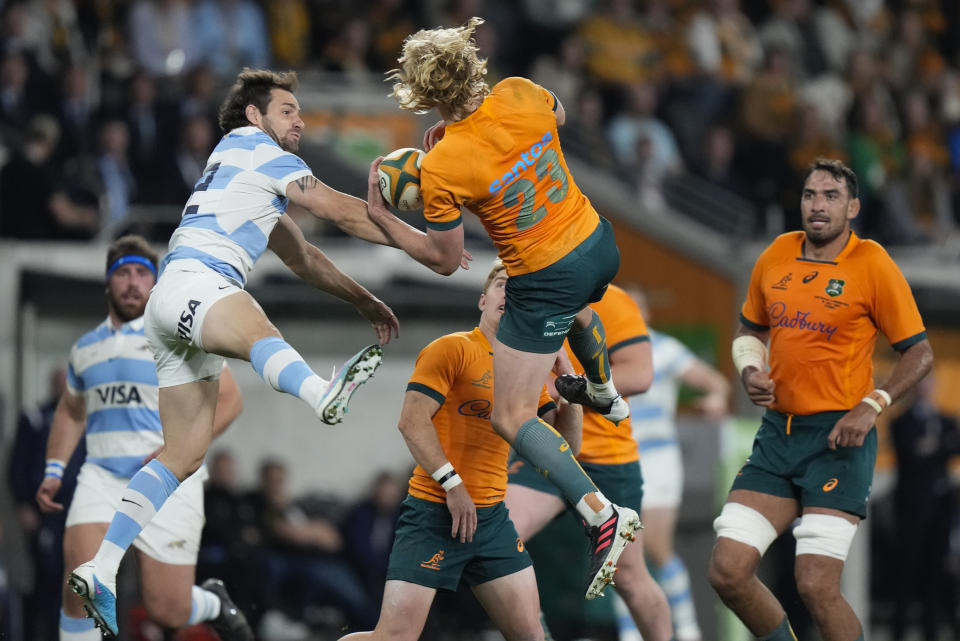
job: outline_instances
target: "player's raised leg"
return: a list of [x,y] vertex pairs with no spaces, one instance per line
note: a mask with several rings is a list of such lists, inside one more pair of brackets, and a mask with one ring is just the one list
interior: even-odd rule
[[605,331],[600,318],[589,306],[578,312],[568,336],[570,347],[585,370],[585,376],[573,375],[560,375],[555,382],[557,390],[568,401],[584,405],[599,413],[609,420],[617,423],[629,416],[629,405],[616,390],[612,376],[605,336]]
[[566,440],[549,425],[537,417],[536,394],[556,358],[554,354],[539,354],[520,351],[498,342],[494,347],[494,396],[496,400],[491,420],[495,430],[513,446],[517,452],[533,465],[562,491],[584,521],[591,544],[590,580],[586,598],[591,599],[601,594],[604,586],[612,580],[617,560],[625,547],[633,539],[633,532],[640,527],[639,517],[634,510],[613,505],[597,488],[578,463]]

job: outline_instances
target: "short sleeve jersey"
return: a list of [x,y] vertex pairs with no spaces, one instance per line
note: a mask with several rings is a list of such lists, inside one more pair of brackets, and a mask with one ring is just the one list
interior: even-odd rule
[[525,78],[513,77],[498,83],[477,110],[462,120],[447,125],[444,136],[424,157],[421,170],[421,190],[427,227],[439,230],[453,229],[461,224],[461,207],[466,207],[479,217],[496,247],[510,277],[545,268],[566,255],[595,229],[599,221],[597,213],[575,183],[568,169],[559,143],[555,115],[556,99],[552,93]]
[[269,135],[255,127],[242,127],[233,130],[222,138],[209,157],[205,170],[183,210],[181,222],[171,237],[168,252],[161,268],[175,261],[187,261],[194,266],[204,266],[243,284],[248,273],[267,247],[269,236],[288,205],[286,189],[290,182],[313,173],[299,156],[283,150]]
[[87,461],[98,465],[121,477],[130,478],[142,465],[143,459],[164,445],[158,403],[158,382],[153,356],[144,334],[144,321],[141,317],[115,328],[109,318],[79,339],[71,349],[67,372],[67,390],[69,394],[84,397],[87,415],[85,435],[87,450]]
[[[493,358],[491,345],[478,327],[472,331],[450,334],[435,340],[421,351],[406,390],[420,392],[439,402],[440,406],[433,417],[433,423],[448,459],[462,479],[474,503],[480,507],[495,505],[504,499],[507,483],[507,463],[510,445],[492,429],[490,419],[493,403]],[[418,464],[408,485],[411,496],[434,502],[444,502],[446,494],[442,487]],[[556,407],[544,385],[539,403],[540,415]]]
[[827,411],[850,410],[874,387],[872,358],[877,334],[882,331],[896,350],[901,351],[926,338],[923,322],[909,286],[899,269],[883,248],[873,241],[859,239],[852,231],[848,243],[834,261],[818,261],[802,258],[803,232],[791,232],[780,236],[760,255],[753,270],[740,321],[747,327],[759,331],[770,329],[770,375],[776,385],[774,409],[788,414],[805,415]]
[[[633,437],[630,417],[616,425],[596,412],[585,409],[584,413],[581,449],[577,459],[588,463],[613,465],[633,462],[639,459],[637,444]],[[591,304],[591,308],[597,313],[603,324],[610,357],[623,347],[649,340],[648,330],[639,308],[630,296],[620,288],[610,284],[602,299],[597,303]],[[569,342],[565,340],[565,348],[578,375],[585,371],[570,349]]]

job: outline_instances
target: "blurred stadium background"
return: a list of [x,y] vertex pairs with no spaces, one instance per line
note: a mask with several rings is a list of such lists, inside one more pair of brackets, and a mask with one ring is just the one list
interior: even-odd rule
[[[649,292],[654,327],[676,335],[700,356],[730,376],[729,344],[754,258],[777,233],[798,228],[798,187],[807,164],[819,155],[845,159],[860,177],[863,205],[855,230],[886,245],[913,287],[936,354],[936,402],[943,413],[960,416],[960,3],[943,0],[369,0],[357,3],[340,0],[0,0],[0,301],[0,457],[7,465],[20,413],[47,398],[49,371],[64,362],[72,342],[104,317],[103,263],[106,244],[122,232],[142,232],[162,249],[217,137],[216,108],[237,71],[244,66],[298,69],[306,132],[300,151],[317,176],[335,188],[363,197],[367,165],[376,155],[421,143],[421,134],[436,118],[399,112],[382,75],[394,66],[403,38],[417,28],[486,17],[476,36],[489,65],[489,84],[511,75],[525,75],[557,93],[569,114],[560,136],[572,173],[600,212],[614,222],[623,262],[617,282],[640,284]],[[242,363],[233,368],[245,396],[245,412],[212,450],[229,449],[238,459],[241,487],[253,487],[263,458],[277,458],[288,464],[291,493],[346,505],[360,500],[381,470],[403,479],[413,463],[395,427],[406,378],[421,347],[443,333],[473,327],[480,285],[495,254],[477,220],[467,219],[467,243],[475,258],[472,270],[440,278],[394,250],[364,244],[314,220],[299,220],[309,237],[349,273],[393,307],[401,321],[401,339],[388,347],[378,376],[359,394],[344,425],[332,430],[321,425],[300,405],[271,391]],[[717,504],[750,443],[758,414],[736,387],[733,417],[721,425],[708,424],[691,412],[687,394],[680,425],[688,479],[678,541],[691,572],[706,638],[727,641],[747,638],[717,604],[704,578]],[[299,283],[270,254],[253,271],[249,288],[284,334],[317,367],[339,362],[372,334],[350,308]],[[896,479],[885,414],[870,517],[860,532],[845,577],[847,590],[872,639],[889,638],[894,522],[890,495]],[[616,638],[610,607],[571,600],[548,543],[534,544],[545,607],[557,638]],[[6,635],[24,638],[20,602],[32,587],[31,568],[11,491],[1,496]],[[430,638],[486,638],[487,624],[475,613],[427,629]],[[309,638],[337,638],[337,630],[323,616],[306,632],[291,624],[273,637],[302,632]],[[765,560],[765,573],[790,583],[789,552]],[[881,338],[875,355],[879,374],[893,363],[890,347]],[[956,548],[942,562],[956,585],[960,555]],[[446,600],[436,609],[471,611],[460,600]],[[549,536],[576,530],[571,520]],[[955,593],[945,611],[958,616]],[[800,624],[801,639],[818,638]]]

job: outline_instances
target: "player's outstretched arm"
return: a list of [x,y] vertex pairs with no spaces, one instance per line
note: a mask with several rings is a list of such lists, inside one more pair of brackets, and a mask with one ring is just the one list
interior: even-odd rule
[[368,177],[368,209],[370,217],[392,240],[394,245],[402,249],[409,255],[432,270],[443,275],[450,275],[459,267],[467,268],[469,253],[464,251],[464,236],[462,224],[452,229],[441,231],[430,229],[425,233],[414,228],[398,218],[388,209],[379,187],[379,178],[377,169],[383,157],[379,157],[372,163]]
[[363,200],[333,189],[312,175],[302,177],[292,182],[287,186],[286,195],[294,205],[304,208],[315,217],[332,222],[341,230],[353,236],[371,242],[391,246],[396,246],[380,227],[371,220],[367,213],[367,205]]
[[[398,427],[413,457],[424,470],[432,474],[449,462],[432,421],[432,417],[441,406],[435,399],[416,391],[406,391]],[[460,483],[447,491],[447,506],[452,518],[451,537],[458,538],[462,542],[472,541],[477,525],[476,508],[464,484]]]
[[[74,395],[68,390],[63,393],[55,410],[47,444],[46,457],[47,461],[54,460],[60,461],[65,466],[72,456],[84,432],[86,421],[86,405],[83,395]],[[54,476],[45,476],[37,491],[36,498],[40,510],[45,513],[54,513],[63,510],[63,504],[53,501],[61,485],[61,478]]]
[[391,338],[398,337],[400,324],[390,308],[340,269],[319,249],[306,241],[300,228],[285,214],[279,220],[270,237],[268,245],[292,272],[309,284],[354,305],[364,318],[371,322],[381,344],[387,344]]

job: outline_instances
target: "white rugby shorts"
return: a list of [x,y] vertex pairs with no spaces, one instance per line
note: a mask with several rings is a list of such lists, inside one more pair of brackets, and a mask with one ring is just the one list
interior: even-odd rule
[[[133,546],[159,562],[176,565],[196,565],[204,522],[203,482],[208,476],[206,468],[202,466],[179,486],[133,542]],[[115,512],[119,510],[123,491],[129,483],[129,479],[117,476],[101,466],[85,461],[79,474],[75,493],[67,515],[66,527],[89,523],[111,523]]]
[[640,442],[639,447],[641,469],[644,483],[642,504],[643,508],[678,508],[681,504],[684,476],[681,450],[677,441],[659,441],[653,442]]
[[203,348],[201,338],[205,316],[214,303],[229,295],[242,291],[234,282],[211,270],[201,269],[194,271],[167,268],[162,274],[152,290],[145,311],[145,334],[155,360],[159,387],[168,387],[219,376],[225,360],[222,356],[207,353]]

